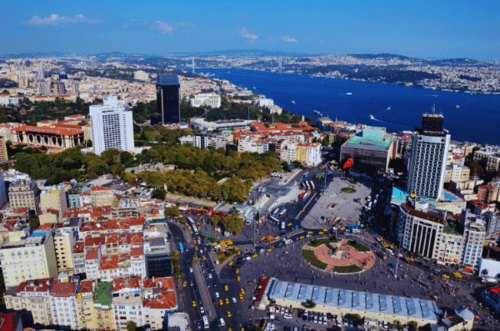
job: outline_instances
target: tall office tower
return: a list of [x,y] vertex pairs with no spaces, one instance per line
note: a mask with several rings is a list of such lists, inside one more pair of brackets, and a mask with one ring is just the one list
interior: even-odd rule
[[64,95],[66,94],[66,90],[64,82],[60,81],[55,81],[57,82],[53,82],[53,87],[54,95]]
[[73,89],[73,93],[77,95],[78,97],[79,95],[79,83],[78,81],[74,81],[72,87]]
[[433,114],[423,114],[422,128],[416,128],[412,138],[411,162],[410,162],[407,186],[408,193],[431,198],[440,199],[443,189],[446,166],[446,160],[450,142],[450,134],[443,127],[444,116],[435,114],[433,108]]
[[39,81],[43,81],[45,79],[44,74],[43,65],[40,65],[38,71],[37,80]]
[[38,89],[38,94],[41,95],[51,95],[51,85],[47,82],[43,81],[39,81],[38,83],[37,81]]
[[122,105],[118,105],[118,101],[116,96],[111,96],[104,99],[102,106],[90,106],[89,113],[91,122],[93,147],[95,154],[99,155],[104,151],[108,149],[113,148],[123,151],[133,150],[134,146],[133,125],[132,112]]
[[158,76],[156,85],[157,93],[157,114],[151,120],[151,124],[179,123],[180,119],[180,85],[178,76],[174,75],[168,75],[164,76]]

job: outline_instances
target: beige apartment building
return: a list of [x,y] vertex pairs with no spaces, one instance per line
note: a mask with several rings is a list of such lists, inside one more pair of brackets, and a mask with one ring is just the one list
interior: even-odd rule
[[112,190],[109,188],[102,187],[98,186],[93,186],[95,187],[92,187],[90,192],[91,198],[92,203],[94,207],[105,206],[110,206],[113,204],[114,196]]
[[67,202],[66,193],[63,186],[58,187],[54,186],[50,186],[52,187],[47,187],[42,190],[40,194],[40,210],[53,209],[58,210],[62,216],[66,212],[67,206]]
[[13,287],[7,290],[4,296],[5,305],[8,310],[18,312],[32,320],[33,324],[46,325],[52,325],[52,316],[50,308],[50,291],[54,282],[54,278],[43,278],[24,282],[18,287]]
[[36,184],[30,181],[26,180],[19,180],[11,183],[9,187],[9,199],[12,209],[22,208],[26,207],[33,211],[38,215],[40,211],[39,209],[40,195],[40,191]]
[[468,180],[470,176],[470,170],[469,168],[465,166],[455,165],[450,165],[446,167],[445,174],[445,178],[443,182],[448,183],[452,181],[456,182],[460,182]]
[[0,136],[0,162],[9,160],[8,159],[8,155],[6,143],[6,138],[2,136]]
[[64,228],[60,228],[57,232],[54,237],[54,243],[57,265],[59,273],[63,272],[71,275],[74,271],[73,258],[72,259],[73,249],[76,243],[76,236],[75,232],[70,229]]
[[42,235],[33,236],[29,234],[29,230],[10,232],[4,242],[0,246],[0,258],[2,271],[4,278],[6,287],[10,287],[17,286],[23,282],[32,279],[36,279],[52,277],[58,276],[53,234],[49,231]]

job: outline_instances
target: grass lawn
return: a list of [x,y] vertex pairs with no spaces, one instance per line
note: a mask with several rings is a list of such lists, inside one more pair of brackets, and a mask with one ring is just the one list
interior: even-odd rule
[[354,193],[357,191],[353,188],[347,187],[343,188],[340,190],[344,193]]
[[358,266],[354,265],[351,265],[347,266],[336,266],[333,268],[333,272],[342,273],[353,273],[358,272],[362,270],[363,269]]
[[307,262],[313,266],[318,268],[322,270],[325,270],[327,266],[327,264],[318,260],[313,251],[307,250],[302,250],[302,255]]
[[354,241],[350,240],[348,240],[347,245],[348,245],[356,249],[357,251],[362,252],[366,252],[370,251],[370,249],[363,245]]
[[308,243],[307,242],[307,246],[311,247],[315,247],[314,248],[326,243],[336,243],[340,241],[340,239],[322,238],[324,239],[317,239],[312,241]]

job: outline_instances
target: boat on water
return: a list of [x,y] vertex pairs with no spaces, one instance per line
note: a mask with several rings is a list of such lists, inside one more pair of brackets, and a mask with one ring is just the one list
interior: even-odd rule
[[253,87],[253,89],[256,89],[256,87]]
[[225,74],[230,74],[230,71],[226,71],[228,72],[225,72]]
[[322,114],[317,110],[314,110],[313,113],[320,115]]
[[457,110],[458,109],[461,107],[458,105],[455,106]]
[[370,119],[373,120],[375,120],[375,117],[372,115],[370,115]]
[[295,104],[295,101],[293,100],[291,100],[291,103]]
[[387,110],[391,110],[391,109],[390,105],[387,109]]
[[347,92],[346,95],[352,95],[352,93],[351,92]]

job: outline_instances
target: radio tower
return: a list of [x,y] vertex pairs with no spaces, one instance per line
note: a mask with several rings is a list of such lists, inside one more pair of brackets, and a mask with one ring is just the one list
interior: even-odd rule
[[282,71],[282,57],[279,57],[279,72],[281,75]]
[[192,72],[195,73],[195,66],[194,57],[192,57]]

